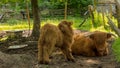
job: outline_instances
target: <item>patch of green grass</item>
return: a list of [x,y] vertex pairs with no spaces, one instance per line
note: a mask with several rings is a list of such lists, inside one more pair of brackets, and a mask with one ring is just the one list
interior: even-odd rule
[[[83,17],[76,17],[68,16],[67,19],[68,21],[72,21],[73,23],[73,27],[74,29],[87,30],[93,31],[96,30],[105,30],[103,25],[99,25],[98,27],[94,28],[92,26],[92,21],[90,17],[88,17],[88,18],[82,26],[80,28],[79,26],[82,22],[84,19]],[[11,19],[10,20],[4,23],[0,23],[0,30],[17,30],[15,29],[20,30],[22,30],[29,29],[28,22],[25,20],[16,20],[12,19],[14,20]],[[47,18],[43,20],[41,20],[41,26],[42,26],[47,23],[51,23],[56,25],[62,20],[64,20],[64,18],[59,18],[55,17],[51,18],[53,17],[49,18]],[[101,18],[103,18],[99,15],[98,17],[97,14],[95,14],[95,21],[99,24],[101,21],[102,23],[102,19]],[[31,20],[31,24],[30,28],[32,29],[33,24],[33,20]],[[96,19],[96,18],[100,17],[99,19]]]
[[[109,31],[110,33],[110,28],[107,27],[107,30],[104,28],[102,21],[102,15],[97,13],[95,13],[95,20],[96,24],[94,24],[98,26],[95,28],[93,27],[91,18],[89,16],[88,18],[80,28],[79,25],[83,22],[84,18],[85,17],[76,17],[68,16],[67,19],[68,21],[72,21],[73,22],[73,26],[71,26],[75,29],[85,30],[92,31],[99,30],[104,31]],[[8,21],[4,23],[0,23],[0,28],[1,32],[3,30],[24,30],[29,29],[29,26],[27,20],[19,20],[12,19],[8,20]],[[59,23],[60,23],[61,20],[64,20],[64,17],[58,18],[60,17],[49,17],[51,18],[46,18],[42,20],[41,21],[41,26],[42,26],[47,23],[51,23],[57,25]],[[30,27],[32,30],[33,24],[33,20],[30,21],[31,25]],[[115,23],[116,23],[116,20],[113,18],[112,18]],[[106,16],[105,19],[106,20],[107,20]]]
[[87,22],[83,22],[85,23],[80,27],[79,26],[82,22],[84,19],[85,18],[79,18],[78,20],[80,21],[75,21],[75,22],[74,26],[73,24],[74,28],[82,30],[90,30],[92,27],[91,19],[89,18],[85,21]]
[[[89,17],[87,20],[80,28],[79,26],[84,19],[85,18],[78,17],[74,17],[68,16],[67,20],[73,22],[73,26],[71,26],[75,29],[86,30],[90,30],[91,26],[91,19]],[[65,20],[63,18],[59,19],[53,19],[55,18],[52,19],[51,17],[50,19],[44,20],[41,21],[41,26],[42,26],[47,23],[51,23],[57,25],[59,23],[61,22],[59,21]]]
[[120,61],[120,38],[117,38],[112,47],[113,49],[114,55],[115,53],[116,59],[119,63]]
[[[22,30],[29,29],[28,22],[26,21],[15,21],[17,22],[8,21],[10,22],[0,23],[0,31],[9,30]],[[30,28],[32,28],[32,24],[33,26],[32,22]]]

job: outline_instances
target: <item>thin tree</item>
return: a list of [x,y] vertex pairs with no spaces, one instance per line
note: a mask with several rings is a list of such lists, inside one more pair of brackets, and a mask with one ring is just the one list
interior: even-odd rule
[[38,0],[31,0],[32,9],[33,15],[33,28],[31,36],[32,37],[36,40],[38,40],[40,32],[40,22],[39,11],[38,4]]
[[30,16],[29,12],[28,1],[26,1],[26,9],[28,22],[29,27],[29,31],[28,36],[30,33]]
[[97,1],[98,0],[93,0],[94,2],[93,3],[94,9],[96,9]]
[[65,7],[64,11],[65,9],[64,14],[64,18],[66,21],[67,15],[67,1],[69,0],[65,0]]

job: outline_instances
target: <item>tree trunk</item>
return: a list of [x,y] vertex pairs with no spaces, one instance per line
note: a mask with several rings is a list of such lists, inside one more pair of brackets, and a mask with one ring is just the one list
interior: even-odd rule
[[120,2],[117,0],[115,0],[116,4],[116,12],[118,24],[118,28],[120,29]]
[[29,11],[28,2],[26,2],[26,10],[28,22],[29,27],[29,31],[28,36],[30,35],[30,16]]
[[32,37],[37,40],[38,40],[40,32],[40,22],[39,11],[38,4],[38,0],[31,0],[32,7],[33,17],[33,28],[31,37]]

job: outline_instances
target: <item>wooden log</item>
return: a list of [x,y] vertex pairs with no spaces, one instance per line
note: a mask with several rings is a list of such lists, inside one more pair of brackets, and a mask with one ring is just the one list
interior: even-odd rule
[[16,49],[23,48],[29,45],[25,44],[23,45],[17,45],[9,46],[8,49]]
[[107,16],[108,20],[108,24],[110,25],[111,29],[113,29],[118,36],[120,37],[120,29],[118,29],[111,19]]

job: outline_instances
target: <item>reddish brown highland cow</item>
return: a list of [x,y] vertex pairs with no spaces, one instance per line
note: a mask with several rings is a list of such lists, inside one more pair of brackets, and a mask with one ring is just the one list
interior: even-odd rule
[[82,34],[78,34],[74,35],[74,42],[71,48],[72,49],[72,53],[76,55],[92,56],[101,56],[108,55],[108,48],[107,39],[111,38],[111,36],[112,34],[104,32],[96,31],[87,35],[89,35],[89,36]]
[[55,46],[60,48],[67,59],[67,60],[72,61],[74,61],[74,59],[71,52],[71,46],[73,42],[73,31],[71,26],[72,24],[71,22],[63,21],[62,22],[57,25],[59,26],[57,26],[50,24],[46,24],[41,28],[41,32],[40,37],[38,43],[38,59],[39,63],[46,64],[48,64],[50,61],[49,55],[50,56]]

